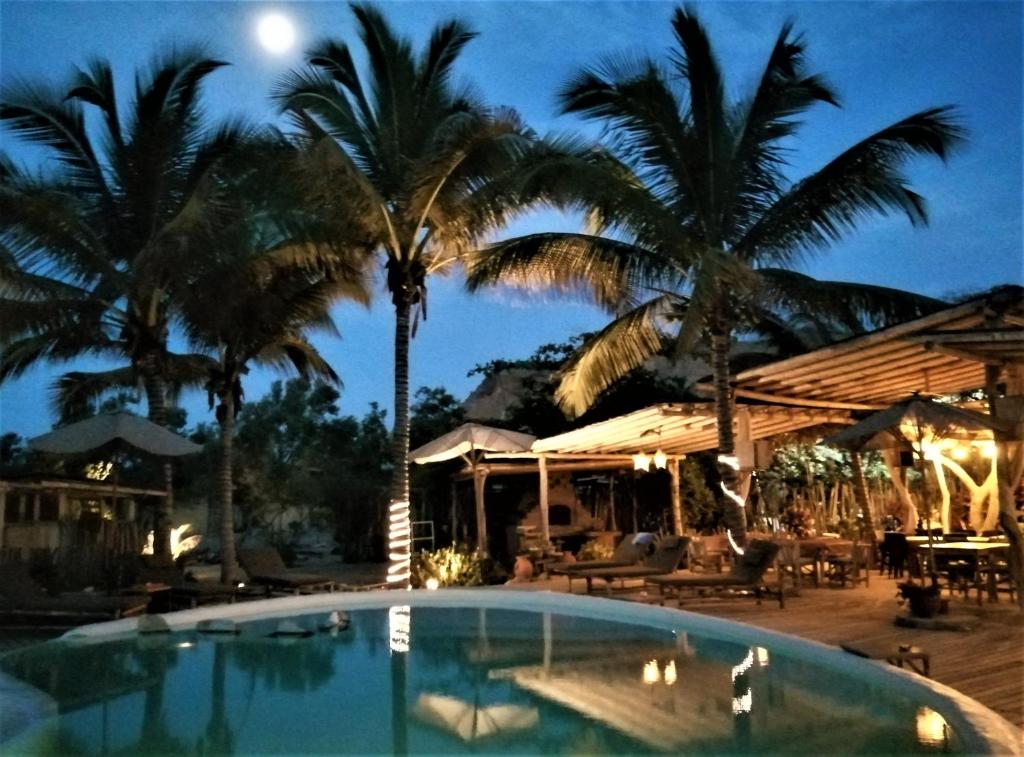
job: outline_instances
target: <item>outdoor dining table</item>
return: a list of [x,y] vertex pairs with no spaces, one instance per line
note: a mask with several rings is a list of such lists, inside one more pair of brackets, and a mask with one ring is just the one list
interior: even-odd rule
[[822,582],[827,561],[829,556],[849,553],[853,547],[853,541],[840,538],[820,537],[788,538],[778,538],[772,539],[780,545],[783,562],[791,563],[794,579],[794,590],[799,596],[800,580],[799,557],[809,557],[814,559],[814,581],[816,586]]
[[[981,586],[980,571],[983,561],[1008,550],[1009,546],[1008,542],[998,541],[979,542],[975,541],[959,541],[955,542],[934,542],[930,548],[939,555],[961,559],[970,564],[974,574],[974,584],[978,592],[978,602],[981,603]],[[998,596],[991,580],[988,586],[988,596],[991,601],[998,601]],[[928,548],[926,543],[916,541],[911,543],[914,549],[922,550]]]

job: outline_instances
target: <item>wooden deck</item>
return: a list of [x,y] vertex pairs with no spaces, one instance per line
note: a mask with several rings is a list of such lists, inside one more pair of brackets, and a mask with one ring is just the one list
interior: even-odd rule
[[[772,600],[758,605],[751,599],[706,599],[684,603],[685,609],[734,620],[830,644],[849,643],[891,645],[912,642],[930,651],[932,678],[962,692],[992,709],[1019,727],[1024,728],[1024,615],[1003,598],[1000,604],[978,605],[955,598],[950,602],[952,614],[972,616],[973,630],[965,632],[916,630],[897,627],[892,620],[903,611],[896,603],[896,582],[872,573],[870,587],[853,589],[805,588],[799,597],[787,598],[785,610]],[[567,591],[567,581],[562,577],[508,587],[532,590]],[[614,594],[623,599],[643,599],[638,591]],[[583,591],[583,582],[575,582],[574,590]]]

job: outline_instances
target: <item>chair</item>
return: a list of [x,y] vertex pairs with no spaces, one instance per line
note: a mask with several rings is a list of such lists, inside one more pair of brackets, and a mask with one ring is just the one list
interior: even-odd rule
[[879,568],[880,575],[884,569],[891,578],[903,577],[909,551],[909,544],[905,534],[896,532],[885,532],[881,547],[882,559]]
[[859,583],[869,586],[870,579],[869,560],[869,552],[871,545],[854,542],[848,554],[832,554],[827,557],[828,569],[828,579],[831,584],[839,584],[844,589],[848,583],[854,587]]
[[272,590],[282,590],[297,594],[305,592],[330,591],[335,590],[336,582],[331,576],[300,572],[289,570],[275,548],[267,548],[239,550],[238,555],[239,562],[249,577],[251,582],[263,585]]
[[774,592],[768,588],[764,579],[765,573],[775,562],[781,547],[772,541],[756,539],[749,542],[743,554],[729,573],[719,575],[683,574],[652,576],[645,578],[647,583],[658,587],[661,604],[664,605],[667,591],[675,590],[678,605],[682,605],[682,591],[688,589],[700,592],[750,590],[759,603],[765,594],[776,594],[781,608],[785,607],[782,586],[782,571],[779,572],[779,587]]
[[649,544],[634,544],[637,534],[631,533],[625,535],[616,547],[610,558],[569,562],[555,563],[547,566],[546,570],[551,573],[571,574],[583,570],[603,568],[614,568],[635,565],[640,562],[647,553]]
[[605,581],[607,593],[611,593],[612,583],[616,580],[620,580],[624,588],[625,580],[644,578],[652,576],[669,574],[675,570],[685,554],[691,537],[666,536],[656,544],[653,552],[638,565],[584,570],[568,574],[570,578],[570,592],[572,578],[582,578],[586,580],[588,595],[592,591],[594,579],[601,579]]
[[899,668],[907,667],[926,678],[930,676],[930,653],[921,647],[908,644],[901,644],[896,647],[877,645],[842,643],[839,647],[844,651],[859,657],[876,660],[883,660]]
[[233,585],[204,581],[189,580],[177,566],[170,555],[142,556],[138,579],[140,583],[164,584],[170,587],[170,598],[171,610],[182,607],[193,608],[201,604],[223,602],[235,602],[237,587]]
[[0,615],[25,619],[30,621],[61,622],[74,625],[133,616],[144,612],[149,602],[149,596],[112,596],[91,592],[69,592],[54,596],[49,595],[31,576],[28,565],[21,563],[0,564]]

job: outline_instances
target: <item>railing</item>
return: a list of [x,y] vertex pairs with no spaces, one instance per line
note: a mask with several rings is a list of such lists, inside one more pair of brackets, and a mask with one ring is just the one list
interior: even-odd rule
[[[412,533],[412,552],[417,552],[416,542],[425,542],[429,541],[431,551],[435,551],[435,537],[434,522],[431,520],[424,520],[420,521],[411,521]],[[422,535],[418,534],[421,530],[429,533]]]

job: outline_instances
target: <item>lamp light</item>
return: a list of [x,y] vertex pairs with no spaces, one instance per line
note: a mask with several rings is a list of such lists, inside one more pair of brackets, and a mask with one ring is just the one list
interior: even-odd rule
[[645,471],[649,470],[651,460],[649,456],[642,452],[633,455],[633,460],[634,470],[639,471]]
[[409,583],[411,563],[411,537],[412,533],[410,517],[410,503],[406,501],[392,501],[389,505],[389,523],[388,544],[390,564],[388,568],[386,579],[389,584],[399,584],[399,588],[403,586],[409,589]]
[[656,468],[661,469],[666,469],[668,459],[666,453],[660,447],[655,453],[653,457],[653,461]]
[[675,660],[673,660],[666,664],[663,674],[663,680],[667,686],[671,686],[675,684],[677,680],[677,672]]
[[940,713],[927,707],[920,707],[916,715],[916,729],[918,741],[923,745],[935,747],[940,747],[946,744],[948,736],[947,732],[948,724]]
[[958,446],[952,449],[951,455],[953,459],[962,461],[966,459],[969,454],[969,450],[962,446]]
[[656,683],[660,680],[660,672],[657,661],[653,659],[645,663],[643,671],[643,681],[645,684],[652,685]]
[[434,591],[439,588],[439,582],[437,578],[431,577],[425,581],[425,587],[427,590]]

